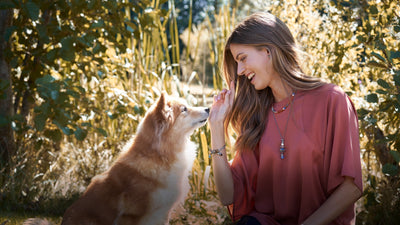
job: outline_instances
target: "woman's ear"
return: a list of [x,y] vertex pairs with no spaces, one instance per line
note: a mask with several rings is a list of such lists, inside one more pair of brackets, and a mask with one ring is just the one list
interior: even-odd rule
[[265,48],[268,54],[270,54],[270,52],[269,48]]
[[267,56],[270,57],[271,57],[271,53],[268,47],[264,47],[263,46],[262,51],[264,51]]

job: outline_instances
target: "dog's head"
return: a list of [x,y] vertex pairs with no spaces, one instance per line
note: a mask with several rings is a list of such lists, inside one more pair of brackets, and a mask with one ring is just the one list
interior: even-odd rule
[[163,93],[152,107],[148,111],[141,126],[140,130],[146,129],[147,135],[153,135],[157,138],[161,138],[168,136],[181,137],[191,135],[195,129],[199,128],[205,124],[209,115],[209,108],[203,107],[192,107],[187,104],[186,101],[180,98],[174,98]]
[[180,98],[175,98],[162,94],[158,100],[157,105],[155,109],[155,114],[157,118],[155,126],[161,129],[163,133],[168,132],[178,135],[178,134],[186,136],[191,134],[194,130],[206,124],[206,122],[209,115],[209,109],[204,107],[192,107],[187,104],[186,101]]

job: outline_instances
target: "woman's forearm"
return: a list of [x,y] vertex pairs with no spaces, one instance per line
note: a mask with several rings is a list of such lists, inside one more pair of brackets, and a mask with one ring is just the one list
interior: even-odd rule
[[[229,205],[233,203],[233,199],[234,189],[232,174],[230,168],[227,158],[226,151],[224,148],[221,152],[222,156],[215,154],[212,157],[212,162],[214,178],[215,183],[217,192],[221,201],[223,205]],[[212,149],[219,149],[225,145],[224,129],[222,125],[221,127],[211,129],[211,145]]]
[[304,225],[321,225],[328,224],[344,212],[349,206],[355,202],[360,198],[362,194],[360,190],[354,183],[353,179],[347,176],[344,181],[332,194],[313,214],[302,223]]

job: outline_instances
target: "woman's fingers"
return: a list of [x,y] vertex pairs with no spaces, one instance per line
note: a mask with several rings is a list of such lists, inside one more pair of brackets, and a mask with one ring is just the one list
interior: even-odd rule
[[224,89],[219,93],[220,94],[214,95],[214,103],[224,102],[225,100],[226,92],[227,94],[228,90]]

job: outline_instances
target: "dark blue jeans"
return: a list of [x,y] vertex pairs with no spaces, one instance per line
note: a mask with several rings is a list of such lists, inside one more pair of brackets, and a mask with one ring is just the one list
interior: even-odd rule
[[244,216],[234,225],[261,225],[256,218],[255,218],[251,216]]

